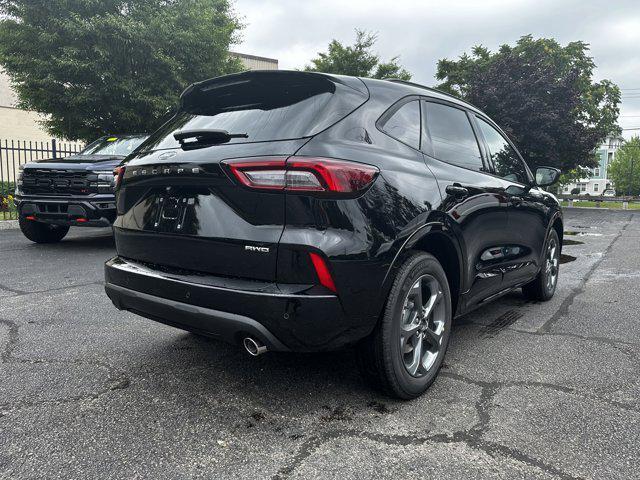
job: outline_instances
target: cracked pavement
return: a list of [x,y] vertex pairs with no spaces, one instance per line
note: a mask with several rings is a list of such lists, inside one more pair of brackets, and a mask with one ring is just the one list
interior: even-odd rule
[[456,321],[442,373],[424,397],[408,402],[393,401],[369,389],[359,378],[352,351],[318,355],[269,354],[253,359],[236,347],[201,338],[130,314],[116,311],[102,290],[102,263],[114,253],[114,244],[107,230],[76,229],[59,245],[33,245],[16,230],[0,230],[0,479],[69,478],[114,479],[127,478],[404,478],[417,475],[424,477],[521,479],[640,478],[640,213],[570,209],[565,212],[565,259],[556,296],[548,303],[526,302],[517,291]]

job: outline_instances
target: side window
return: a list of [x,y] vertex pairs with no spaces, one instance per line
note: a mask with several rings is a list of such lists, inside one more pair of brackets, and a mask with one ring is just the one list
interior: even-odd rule
[[419,149],[420,139],[420,110],[418,100],[407,102],[402,106],[390,117],[386,120],[382,127],[383,131],[389,135],[407,144],[416,149]]
[[426,122],[434,157],[443,161],[474,170],[481,170],[483,166],[482,159],[478,144],[470,122],[465,111],[460,109],[433,102],[425,102]]
[[478,118],[478,123],[487,143],[489,150],[497,175],[510,181],[527,184],[529,179],[526,168],[519,156],[499,131],[489,124],[480,118]]

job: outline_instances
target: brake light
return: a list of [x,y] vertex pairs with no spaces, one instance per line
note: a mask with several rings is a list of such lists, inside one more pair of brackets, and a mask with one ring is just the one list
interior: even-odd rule
[[125,168],[124,166],[120,166],[115,168],[113,172],[114,178],[114,189],[118,189],[122,181],[123,175],[124,177]]
[[335,284],[324,259],[318,254],[313,252],[309,252],[310,257],[317,274],[320,284],[324,286],[335,293],[337,293],[337,288],[336,290]]
[[280,158],[267,158],[251,160],[247,159],[239,160],[225,161],[236,179],[245,186],[257,189],[310,192],[355,193],[366,189],[375,179],[379,171],[376,167],[350,161],[322,158],[291,157],[287,160]]

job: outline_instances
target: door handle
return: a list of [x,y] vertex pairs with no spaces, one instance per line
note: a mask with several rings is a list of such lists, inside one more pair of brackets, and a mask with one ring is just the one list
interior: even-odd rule
[[445,190],[447,194],[459,197],[466,196],[470,193],[469,192],[467,188],[463,187],[459,184],[455,184],[448,185],[445,189]]

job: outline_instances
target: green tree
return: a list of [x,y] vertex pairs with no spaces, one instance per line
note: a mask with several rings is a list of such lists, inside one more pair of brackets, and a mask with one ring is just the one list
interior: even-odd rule
[[594,151],[608,134],[620,132],[617,122],[619,111],[620,89],[608,79],[593,83],[592,75],[596,64],[588,55],[589,45],[578,41],[562,46],[553,39],[535,39],[530,36],[522,36],[514,46],[502,45],[495,53],[481,46],[473,47],[471,55],[465,53],[457,60],[442,59],[438,62],[436,78],[442,82],[438,88],[464,98],[488,114],[503,128],[516,144],[531,167],[544,165],[555,166],[566,172],[579,166],[592,167],[597,163]]
[[387,62],[381,62],[380,57],[372,51],[377,39],[377,34],[356,29],[356,40],[353,46],[346,46],[334,39],[329,44],[327,53],[319,52],[317,58],[311,60],[312,65],[305,66],[305,71],[316,71],[329,73],[374,78],[398,78],[404,80],[411,80],[411,74],[398,63],[398,56],[392,58]]
[[622,146],[616,153],[614,159],[608,166],[608,176],[613,182],[617,195],[632,195],[636,196],[640,195],[640,136],[634,136],[629,141],[625,142]]
[[242,70],[240,60],[228,54],[229,45],[237,42],[241,24],[226,0],[0,0],[0,63],[8,74],[17,93],[20,107],[46,114],[44,125],[52,136],[89,141],[105,133],[149,132],[157,127],[169,109],[174,108],[182,90],[195,81]]

